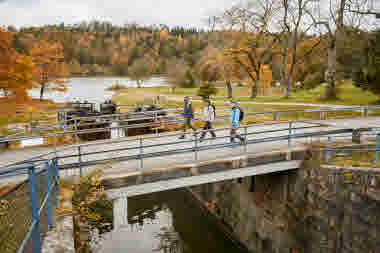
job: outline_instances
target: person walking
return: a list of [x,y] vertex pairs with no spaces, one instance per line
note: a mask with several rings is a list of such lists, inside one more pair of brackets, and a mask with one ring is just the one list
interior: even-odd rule
[[192,135],[196,136],[196,129],[192,126],[191,121],[194,117],[194,114],[191,101],[191,98],[187,96],[185,96],[184,99],[184,105],[183,114],[184,120],[183,131],[183,135],[180,136],[179,139],[184,139],[187,127],[189,127],[193,130],[194,134]]
[[241,144],[244,144],[245,142],[245,138],[244,138],[240,135],[237,132],[241,120],[243,115],[240,108],[237,105],[237,101],[233,100],[232,102],[231,100],[231,110],[230,121],[231,127],[230,138],[230,142],[233,143],[235,142],[235,138],[237,138],[240,140]]
[[204,102],[203,115],[203,119],[205,123],[203,129],[201,136],[199,140],[201,142],[202,142],[207,132],[211,132],[210,133],[214,139],[216,136],[212,126],[212,123],[215,119],[216,114],[215,110],[215,106],[210,103],[212,102],[208,99],[205,99]]

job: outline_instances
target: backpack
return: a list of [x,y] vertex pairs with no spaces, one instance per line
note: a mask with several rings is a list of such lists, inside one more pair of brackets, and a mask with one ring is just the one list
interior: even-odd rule
[[239,122],[243,120],[244,118],[244,110],[242,108],[238,107],[237,107],[240,111],[239,118]]
[[214,115],[214,119],[216,119],[216,109],[214,104],[211,104],[211,106],[213,109]]

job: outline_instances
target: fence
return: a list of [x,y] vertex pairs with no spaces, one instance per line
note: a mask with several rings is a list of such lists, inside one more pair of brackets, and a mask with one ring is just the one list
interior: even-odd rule
[[[369,164],[371,159],[372,159],[372,167],[377,169],[379,161],[380,143],[380,133],[375,133],[377,134],[365,134],[368,136],[375,136],[376,138],[376,144],[372,147],[347,148],[344,147],[332,148],[333,138],[330,136],[327,137],[327,147],[325,148],[314,149],[314,151],[318,152],[323,153],[323,161],[327,164],[331,161],[334,156],[338,156],[341,155],[345,156],[349,155],[354,156],[355,154],[359,154],[360,155],[359,159],[360,159],[364,158]],[[370,157],[370,153],[373,153],[373,159]],[[364,153],[364,156],[360,156],[363,155]]]
[[[169,110],[161,110],[163,111],[145,112],[140,112],[139,115],[149,114],[148,117],[139,118],[138,120],[143,120],[150,119],[156,122],[150,123],[144,123],[128,125],[128,122],[137,120],[135,119],[131,119],[117,120],[117,118],[127,114],[102,115],[104,116],[86,117],[78,118],[67,121],[63,121],[58,124],[42,127],[44,128],[36,128],[36,130],[50,130],[50,133],[42,134],[35,136],[21,136],[26,133],[20,133],[0,139],[0,143],[8,143],[14,141],[50,137],[67,136],[74,136],[79,134],[103,132],[110,131],[114,129],[121,129],[125,130],[134,128],[149,127],[159,127],[164,125],[168,125],[181,123],[184,121],[176,119],[179,115],[159,116],[156,114]],[[316,119],[324,120],[328,118],[328,113],[360,112],[366,117],[373,111],[380,109],[380,106],[352,106],[354,107],[331,108],[296,110],[281,110],[265,112],[254,112],[246,113],[246,116],[269,116],[273,118],[273,121],[279,121],[282,115],[296,115],[297,120],[300,114],[305,115],[305,114],[318,115]],[[79,123],[80,120],[97,120],[106,119],[108,118],[112,118],[117,122],[127,124],[113,127],[99,128],[81,130],[77,130],[82,126],[94,126],[98,124],[104,124],[104,122],[86,123]],[[217,117],[217,121],[225,120],[230,115],[221,115]],[[74,122],[74,126],[72,130],[68,130],[63,126],[67,126],[70,122]],[[166,122],[157,121],[163,118],[169,118]],[[247,110],[252,110],[256,108],[251,107],[243,109]],[[218,110],[218,112],[226,112],[229,110]],[[172,110],[180,113],[181,110]],[[202,119],[199,118],[194,121],[199,121]]]
[[[19,165],[9,168],[9,171],[24,173],[28,175],[27,179],[19,183],[0,195],[0,205],[1,209],[0,218],[0,252],[5,253],[41,253],[41,243],[45,234],[53,226],[53,208],[57,203],[58,181],[58,171],[55,160],[33,164],[32,163]],[[0,173],[6,176],[8,171]]]

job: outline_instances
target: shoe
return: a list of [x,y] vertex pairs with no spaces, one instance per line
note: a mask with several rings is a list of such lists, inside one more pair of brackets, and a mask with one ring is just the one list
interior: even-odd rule
[[185,136],[183,135],[178,138],[179,139],[185,139]]

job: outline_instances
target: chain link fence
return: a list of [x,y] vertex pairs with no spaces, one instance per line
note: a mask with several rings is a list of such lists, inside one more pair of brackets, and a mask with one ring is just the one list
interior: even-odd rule
[[[44,238],[52,223],[52,208],[56,202],[55,195],[57,188],[57,175],[52,166],[45,166],[42,168],[33,168],[34,176],[34,180],[31,180],[29,170],[25,168],[21,169],[22,172],[29,174],[29,178],[16,185],[10,185],[0,188],[0,253],[35,253],[36,243],[41,247]],[[33,204],[37,209],[37,217],[33,219],[32,210]],[[32,204],[33,200],[31,192],[32,187],[35,189],[36,202]],[[36,233],[40,235],[40,242],[37,242],[35,235]]]

